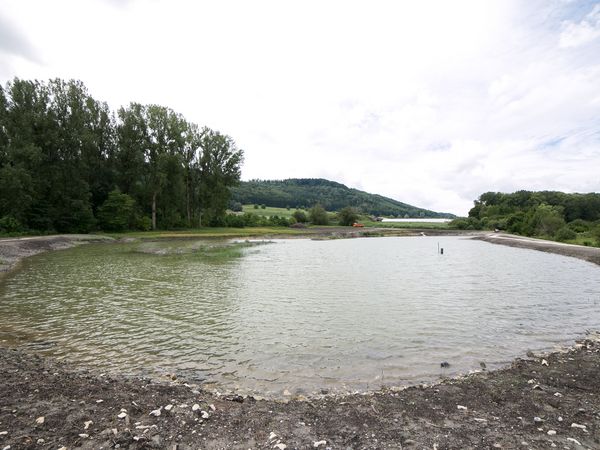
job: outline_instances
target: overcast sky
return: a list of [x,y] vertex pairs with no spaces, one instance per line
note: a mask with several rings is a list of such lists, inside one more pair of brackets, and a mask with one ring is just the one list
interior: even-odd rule
[[549,0],[496,1],[262,1],[56,0],[50,1],[0,0],[0,81],[4,84],[15,76],[26,79],[71,78],[83,80],[95,98],[106,101],[115,109],[132,101],[170,106],[189,120],[228,133],[246,153],[242,179],[278,179],[294,177],[322,177],[428,209],[464,215],[482,192],[549,189],[573,192],[600,191],[600,2]]

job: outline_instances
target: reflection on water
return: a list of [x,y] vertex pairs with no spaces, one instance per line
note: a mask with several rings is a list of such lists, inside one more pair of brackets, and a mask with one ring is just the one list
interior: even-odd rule
[[[533,251],[499,246],[453,237],[408,237],[325,241],[287,240],[261,246],[206,250],[206,242],[187,241],[118,245],[91,245],[40,255],[25,262],[23,269],[6,278],[0,286],[0,339],[24,342],[42,353],[65,358],[82,365],[129,373],[157,374],[171,371],[219,384],[221,389],[237,389],[273,394],[283,391],[310,393],[324,388],[343,391],[417,382],[478,368],[481,360],[492,368],[524,353],[527,348],[543,349],[574,338],[600,323],[600,277],[597,267],[579,260]],[[449,361],[452,367],[441,372],[440,361]],[[438,241],[446,252],[437,255]]]

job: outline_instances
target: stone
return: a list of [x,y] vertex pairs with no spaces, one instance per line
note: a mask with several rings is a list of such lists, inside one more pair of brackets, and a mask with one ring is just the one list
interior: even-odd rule
[[164,408],[166,412],[171,411],[171,410],[173,407],[173,405],[171,404],[166,405]]
[[316,448],[320,447],[321,445],[325,446],[326,444],[326,440],[320,440],[322,441],[317,441],[313,443],[313,447]]
[[546,359],[542,359],[541,363],[543,366],[547,366],[549,365],[547,360]]
[[43,424],[45,421],[45,417],[43,416],[36,418],[36,424]]
[[210,404],[209,407],[212,411],[216,411],[216,408],[214,404]]
[[8,434],[8,431],[2,431],[1,433],[0,431],[0,436],[3,436]]
[[149,414],[152,416],[159,417],[161,415],[162,407],[161,405],[161,407],[157,409],[150,412]]
[[575,423],[572,423],[571,426],[572,428],[576,428],[581,429],[586,432],[587,432],[587,428],[586,425],[579,424]]
[[119,413],[117,417],[120,419],[125,419],[123,418],[127,417],[127,413],[126,412],[122,412],[120,413]]
[[78,435],[80,436],[78,437],[83,438],[88,438],[89,436],[89,434],[83,433]]
[[576,444],[577,445],[581,446],[581,443],[577,440],[573,438],[568,437],[566,440],[570,442],[572,442]]
[[547,434],[551,436],[555,435],[558,433],[554,430],[548,430]]
[[192,407],[192,411],[196,412],[197,411],[200,409],[200,405],[198,404],[194,404]]
[[467,410],[468,408],[464,406],[460,405],[457,405],[457,409],[460,410]]
[[93,425],[93,421],[89,420],[90,421],[85,421],[84,424],[84,430],[87,430],[92,423]]
[[204,419],[208,419],[210,417],[209,413],[205,411],[201,411],[201,417]]
[[287,447],[288,446],[282,443],[280,443],[275,445],[274,444],[274,448],[276,448],[280,450],[285,450]]
[[277,434],[273,432],[271,432],[269,436],[269,440],[271,441],[276,439],[277,438]]
[[537,423],[541,423],[545,421],[539,417],[535,416],[537,417],[534,417],[534,422]]

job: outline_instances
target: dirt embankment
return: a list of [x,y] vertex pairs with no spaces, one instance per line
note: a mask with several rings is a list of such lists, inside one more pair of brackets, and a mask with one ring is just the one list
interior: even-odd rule
[[373,393],[280,402],[230,396],[216,396],[178,381],[157,383],[144,379],[126,379],[79,371],[48,359],[42,359],[17,350],[0,349],[0,449],[91,449],[110,448],[133,449],[154,448],[174,450],[213,449],[423,449],[596,449],[600,449],[600,342],[589,338],[568,351],[515,360],[510,368],[491,372],[482,372],[460,379],[449,379],[435,385],[411,387],[400,391],[386,390]]
[[103,241],[109,241],[113,239],[107,236],[91,235],[56,235],[52,236],[47,236],[14,238],[0,239],[0,272],[5,272],[11,269],[23,259],[46,251],[70,248],[81,243]]
[[476,239],[491,243],[514,247],[530,249],[577,258],[600,265],[600,248],[594,247],[588,247],[525,237],[495,233],[486,233],[473,237]]

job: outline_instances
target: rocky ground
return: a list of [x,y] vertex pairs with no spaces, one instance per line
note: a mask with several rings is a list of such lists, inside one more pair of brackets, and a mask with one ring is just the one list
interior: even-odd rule
[[448,379],[434,385],[343,396],[329,396],[300,400],[275,401],[210,394],[181,380],[158,382],[142,379],[116,378],[79,370],[48,359],[43,359],[19,350],[0,349],[0,449],[141,449],[145,448],[178,449],[384,449],[548,449],[600,449],[600,340],[590,337],[567,351],[515,360],[509,368],[491,372],[482,372],[458,379]]

